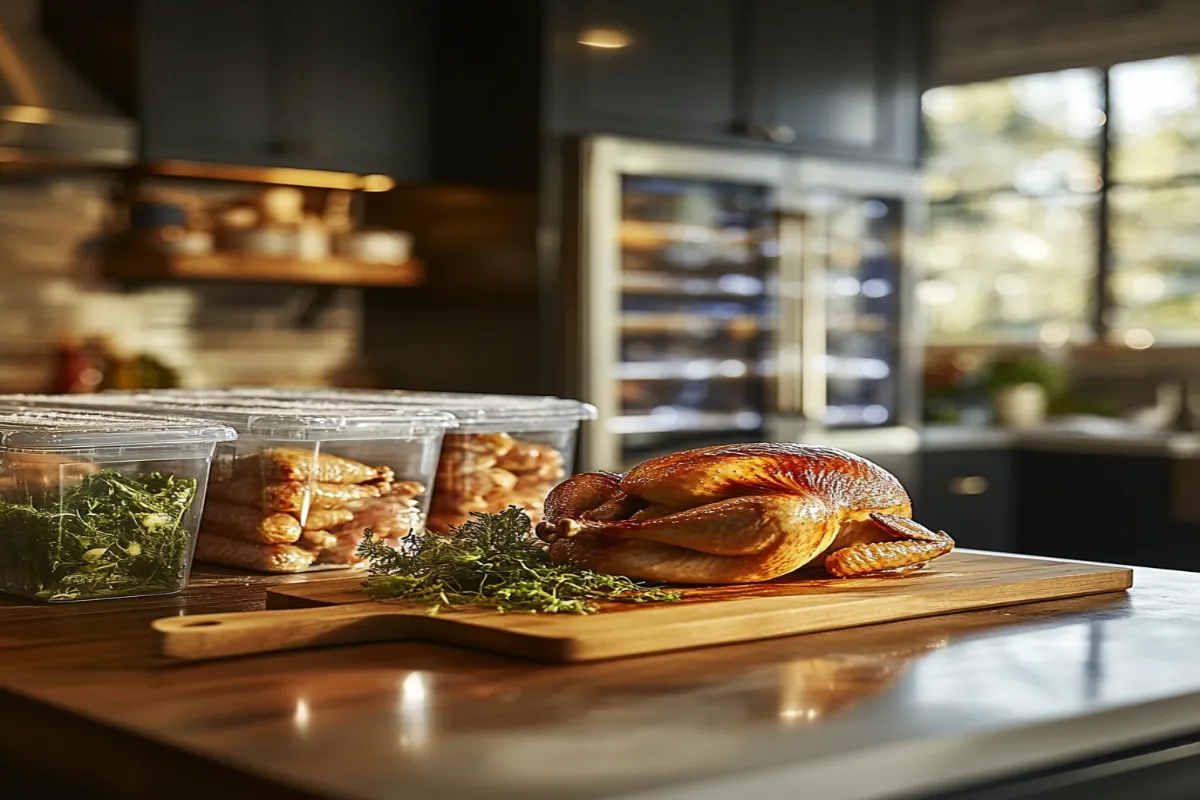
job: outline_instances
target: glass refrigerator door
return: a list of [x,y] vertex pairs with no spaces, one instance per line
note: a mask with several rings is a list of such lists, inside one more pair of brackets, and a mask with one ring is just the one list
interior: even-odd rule
[[719,181],[624,175],[621,180],[620,358],[614,374],[619,383],[619,414],[610,420],[609,430],[620,438],[620,458],[626,466],[657,454],[701,445],[755,440],[761,437],[768,368],[771,262],[777,244],[769,188]]
[[806,316],[804,350],[806,381],[806,416],[831,428],[884,426],[898,424],[901,389],[900,289],[905,203],[899,198],[831,192],[813,192],[806,204],[804,259],[809,298],[805,305]]

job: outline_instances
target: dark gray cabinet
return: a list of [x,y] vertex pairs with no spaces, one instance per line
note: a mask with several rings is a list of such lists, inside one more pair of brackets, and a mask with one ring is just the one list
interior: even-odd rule
[[268,143],[275,137],[274,92],[272,86],[271,17],[268,3],[242,0],[164,0],[141,2],[139,71],[142,155],[149,160],[170,159],[253,164],[269,163]]
[[900,0],[842,0],[825,3],[808,3],[791,0],[753,0],[745,5],[749,15],[748,90],[742,112],[744,129],[749,134],[810,152],[883,158],[915,163],[918,157],[921,3]]
[[[920,83],[927,0],[840,0],[834,4],[787,0],[367,0],[44,0],[44,16],[83,71],[140,118],[143,157],[390,174],[404,182],[500,183],[529,185],[537,181],[541,146],[558,137],[602,133],[916,164],[918,160]],[[587,46],[596,31],[616,31],[627,40],[622,48]]]
[[[552,3],[552,46],[558,67],[551,99],[552,126],[563,132],[600,131],[710,140],[730,137],[736,113],[735,85],[737,73],[735,46],[740,4],[735,0],[691,0],[686,3],[638,0],[573,0]],[[626,36],[629,44],[618,49],[587,45],[588,37],[598,31],[617,31]]]
[[424,4],[407,0],[287,0],[287,13],[280,15],[281,61],[279,142],[294,159],[293,163],[311,168],[366,173],[385,173],[404,180],[420,178],[425,167],[426,51]]
[[1165,454],[1125,453],[1062,453],[1031,450],[1020,453],[1018,465],[1021,499],[1018,535],[1025,553],[1192,571],[1200,571],[1200,526],[1175,519],[1172,512],[1173,458]]
[[1175,514],[1172,494],[1177,478],[1175,460],[1167,454],[1086,451],[1060,452],[1023,445],[1016,448],[929,450],[921,452],[919,477],[913,494],[914,517],[927,527],[946,530],[961,547],[1070,559],[1200,571],[1200,525]]
[[[549,120],[553,131],[568,134],[599,132],[768,147],[812,153],[911,163],[918,161],[920,82],[924,4],[916,0],[845,0],[835,3],[810,3],[788,0],[695,0],[685,3],[626,0],[553,0],[549,3],[552,63]],[[597,30],[617,31],[627,39],[623,48],[588,47],[588,35]]]
[[1017,492],[1014,453],[1006,449],[922,451],[917,489],[913,497],[913,517],[927,527],[947,532],[960,547],[993,551],[1012,552],[1018,549],[1014,527],[1017,513]]
[[425,4],[416,0],[165,0],[141,2],[140,100],[144,157],[387,174],[402,180],[420,180],[425,163],[426,103]]

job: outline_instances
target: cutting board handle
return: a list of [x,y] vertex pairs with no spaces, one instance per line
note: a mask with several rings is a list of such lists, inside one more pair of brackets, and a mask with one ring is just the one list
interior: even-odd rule
[[330,645],[379,641],[394,638],[399,617],[394,610],[380,604],[359,603],[312,608],[192,615],[161,618],[151,624],[158,635],[160,652],[169,657],[188,660],[209,659]]

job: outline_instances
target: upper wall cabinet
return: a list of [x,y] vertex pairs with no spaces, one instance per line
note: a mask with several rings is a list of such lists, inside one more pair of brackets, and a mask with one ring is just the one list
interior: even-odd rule
[[875,156],[903,162],[914,162],[918,159],[921,37],[920,3],[901,0],[840,0],[836,2],[808,3],[791,0],[754,0],[746,6],[750,16],[749,78],[742,114],[747,133],[807,151],[852,156]]
[[168,159],[257,164],[269,163],[269,144],[274,136],[274,125],[271,56],[267,43],[271,40],[268,4],[238,0],[172,0],[168,2],[141,2],[139,72],[142,155],[149,160]]
[[303,149],[304,162],[317,168],[364,173],[379,172],[406,179],[423,177],[426,148],[426,69],[424,3],[409,0],[284,0],[287,11],[281,14],[283,75],[288,76],[282,88],[281,134]]
[[141,4],[140,100],[144,157],[149,160],[172,159],[387,174],[403,181],[423,178],[426,127],[424,5],[418,0],[217,0],[144,0]]
[[560,132],[605,132],[710,139],[728,138],[735,113],[735,35],[739,5],[737,0],[690,0],[686,3],[639,0],[563,0],[551,3],[551,43],[554,66],[550,104],[551,127]]
[[841,0],[824,4],[790,0],[693,0],[687,3],[639,0],[550,0],[552,78],[549,107],[550,129],[563,134],[602,132],[730,144],[752,144],[802,152],[878,159],[910,164],[918,160],[920,72],[923,24],[921,0]]

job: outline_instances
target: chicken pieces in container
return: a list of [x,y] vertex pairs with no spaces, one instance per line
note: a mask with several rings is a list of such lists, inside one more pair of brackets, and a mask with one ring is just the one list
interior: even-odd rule
[[411,531],[425,527],[441,441],[446,431],[457,424],[452,414],[432,410],[296,400],[265,401],[242,397],[202,398],[158,394],[114,393],[71,398],[77,404],[197,417],[226,424],[238,432],[238,439],[219,448],[214,458],[196,550],[196,560],[240,569],[278,573],[357,567],[363,562],[356,551],[365,531],[394,546]]
[[[268,402],[306,398],[332,402],[371,402],[390,408],[424,408],[453,414],[458,426],[445,435],[437,467],[427,524],[430,529],[443,533],[470,520],[473,512],[498,513],[513,504],[525,510],[535,525],[542,520],[544,504],[549,491],[572,473],[580,423],[596,418],[596,407],[580,401],[547,396],[498,395],[394,390],[238,388],[219,392]],[[214,396],[203,392],[191,396]]]

